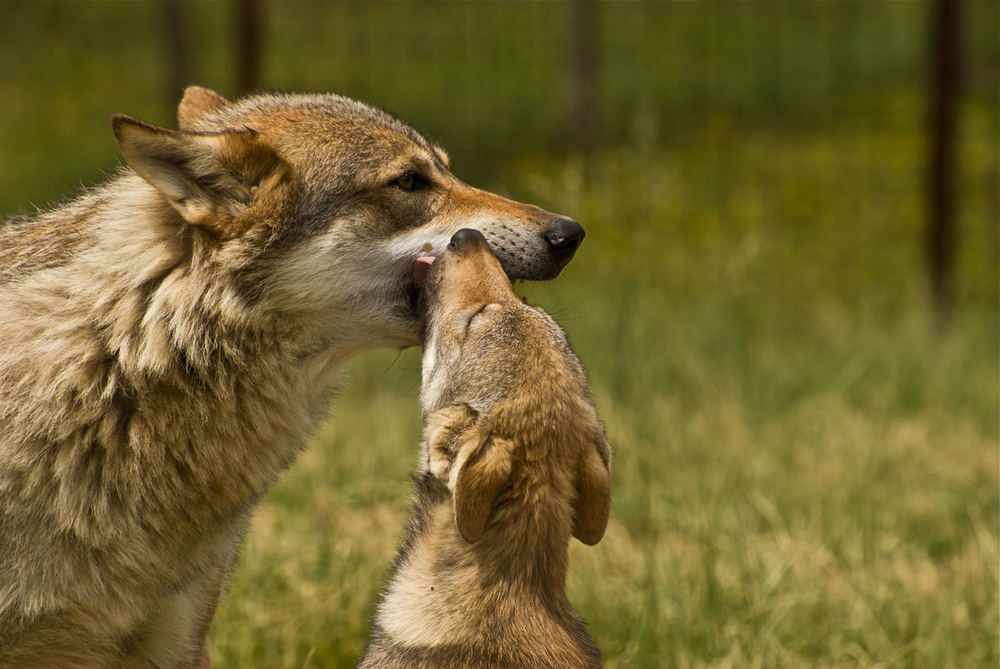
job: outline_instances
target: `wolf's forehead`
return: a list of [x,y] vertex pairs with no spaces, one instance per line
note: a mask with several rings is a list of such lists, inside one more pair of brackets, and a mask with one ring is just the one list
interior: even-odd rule
[[262,132],[266,132],[270,129],[279,130],[292,135],[300,134],[327,135],[328,139],[355,139],[408,141],[431,152],[436,148],[428,138],[411,126],[382,110],[349,98],[333,95],[299,95],[277,96],[265,95],[249,98],[235,103],[226,110],[229,123],[237,128],[243,122]]
[[[249,99],[230,108],[226,124],[233,128],[246,127],[269,136],[281,153],[292,159],[299,158],[315,169],[317,160],[331,163],[327,166],[334,169],[347,159],[352,168],[375,167],[392,170],[402,168],[402,163],[411,162],[418,171],[424,165],[449,170],[447,154],[414,128],[381,110],[351,99],[333,95],[292,96],[261,96]],[[401,164],[392,168],[393,161]]]

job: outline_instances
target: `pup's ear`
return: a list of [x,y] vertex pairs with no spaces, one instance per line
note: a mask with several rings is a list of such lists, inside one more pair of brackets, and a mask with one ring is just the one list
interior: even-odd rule
[[573,531],[573,536],[588,545],[594,545],[600,541],[607,527],[610,512],[611,498],[610,447],[602,431],[598,428],[594,431],[591,443],[585,446],[577,464],[576,480],[577,500]]
[[178,120],[179,128],[184,131],[192,131],[196,129],[198,121],[207,114],[228,106],[229,102],[226,98],[209,89],[197,86],[190,86],[185,89],[184,95],[178,107]]
[[484,438],[474,433],[462,446],[452,474],[452,487],[456,521],[461,535],[470,543],[477,541],[483,534],[495,500],[509,479],[512,467],[513,441],[489,435]]
[[175,131],[151,125],[129,116],[119,114],[112,117],[112,128],[119,146],[131,168],[161,192],[186,221],[202,228],[221,238],[232,238],[240,235],[247,228],[246,217],[239,216],[252,202],[265,196],[287,177],[289,169],[262,135],[249,130],[208,134]]
[[465,405],[456,405],[440,410],[429,416],[425,430],[431,472],[444,481],[452,493],[456,523],[463,538],[470,543],[477,541],[483,534],[496,497],[508,481],[512,466],[513,442],[489,434],[488,428],[475,410]]
[[437,478],[445,482],[449,481],[453,464],[459,452],[460,439],[478,423],[479,413],[464,403],[445,407],[434,412],[425,418],[424,439],[426,446],[429,469]]

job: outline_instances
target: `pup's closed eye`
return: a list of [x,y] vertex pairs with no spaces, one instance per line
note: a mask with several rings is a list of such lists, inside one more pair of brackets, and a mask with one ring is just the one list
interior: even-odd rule
[[497,314],[501,309],[500,305],[493,303],[485,303],[477,310],[470,315],[467,322],[466,327],[467,332],[472,326],[477,317],[482,316],[492,316]]

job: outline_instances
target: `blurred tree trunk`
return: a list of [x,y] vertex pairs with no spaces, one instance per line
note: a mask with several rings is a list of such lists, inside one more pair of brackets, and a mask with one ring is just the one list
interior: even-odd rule
[[237,83],[238,93],[242,95],[256,90],[260,84],[261,45],[262,35],[262,6],[260,0],[240,0],[237,4],[238,79]]
[[167,84],[166,99],[169,109],[173,109],[180,98],[183,90],[189,83],[189,72],[188,53],[182,3],[181,0],[168,0],[163,4],[167,55]]
[[597,68],[595,50],[596,16],[596,2],[592,0],[573,0],[570,6],[572,14],[571,21],[572,57],[571,71],[573,92],[571,120],[574,143],[588,154],[594,142],[596,119],[596,74]]
[[927,229],[927,255],[929,266],[932,303],[941,326],[947,325],[953,308],[955,287],[954,262],[956,243],[954,181],[954,146],[956,103],[960,69],[959,36],[959,0],[936,0],[932,6],[931,38],[931,133],[929,183],[929,215]]

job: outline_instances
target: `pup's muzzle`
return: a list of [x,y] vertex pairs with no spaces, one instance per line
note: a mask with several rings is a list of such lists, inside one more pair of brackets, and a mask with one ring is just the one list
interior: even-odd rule
[[485,237],[480,231],[470,228],[463,228],[456,232],[452,237],[447,248],[451,250],[461,252],[470,249],[476,248],[489,250],[489,245]]

